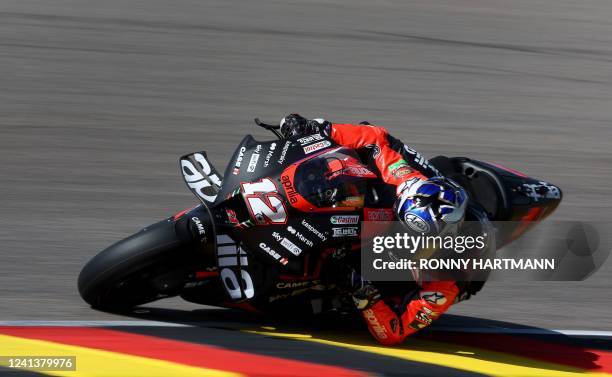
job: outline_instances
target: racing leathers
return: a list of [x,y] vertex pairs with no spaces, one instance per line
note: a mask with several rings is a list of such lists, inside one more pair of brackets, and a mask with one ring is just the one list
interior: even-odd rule
[[[365,155],[369,165],[376,167],[383,181],[395,186],[398,197],[412,186],[433,177],[442,175],[424,157],[389,134],[385,128],[370,125],[334,124],[324,121],[307,121],[307,123],[299,122],[301,128],[298,132],[302,134],[318,132],[322,132],[339,144],[356,150],[363,156]],[[371,334],[382,344],[389,345],[400,343],[409,335],[427,326],[450,307],[460,292],[455,281],[422,281],[417,292],[409,297],[381,297],[375,287],[360,288],[368,297],[355,300]],[[289,133],[286,126],[284,134]]]

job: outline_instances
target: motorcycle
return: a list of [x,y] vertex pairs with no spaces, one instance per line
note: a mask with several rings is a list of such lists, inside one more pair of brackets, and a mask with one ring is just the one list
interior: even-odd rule
[[[386,184],[362,162],[357,151],[341,146],[322,134],[283,139],[276,126],[254,119],[258,125],[274,133],[279,140],[258,141],[248,134],[237,147],[223,176],[215,169],[204,152],[191,153],[180,158],[180,167],[185,183],[199,200],[199,204],[149,226],[107,248],[92,258],[83,268],[78,279],[78,290],[83,299],[94,308],[113,311],[124,310],[160,299],[177,296],[194,303],[263,312],[292,310],[311,314],[336,309],[342,305],[336,279],[339,266],[359,255],[363,221],[394,221],[395,187]],[[532,226],[550,215],[560,203],[562,195],[558,187],[505,167],[468,158],[439,156],[429,160],[433,166],[466,189],[470,198],[470,206],[491,221],[512,221],[515,226],[499,236],[498,247],[502,246],[519,237]],[[406,292],[414,282],[387,284],[387,289]],[[477,284],[473,294],[483,286]]]

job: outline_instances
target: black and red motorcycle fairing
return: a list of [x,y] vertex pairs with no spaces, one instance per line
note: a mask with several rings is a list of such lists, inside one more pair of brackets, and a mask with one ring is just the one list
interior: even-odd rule
[[[395,197],[395,187],[385,184],[372,169],[362,163],[356,151],[339,146],[322,133],[308,136],[260,142],[247,135],[233,154],[223,176],[211,164],[204,151],[181,157],[180,164],[185,182],[201,203],[147,228],[101,252],[85,266],[79,277],[79,290],[83,298],[94,306],[110,309],[123,308],[175,295],[192,302],[261,311],[285,309],[322,311],[337,305],[335,283],[338,272],[351,256],[358,256],[361,235],[361,221],[387,221],[395,219],[392,208]],[[439,156],[430,161],[436,168],[465,187],[469,194],[472,208],[493,221],[514,221],[519,225],[498,236],[498,245],[507,244],[554,211],[561,199],[561,192],[557,187],[503,167],[465,158],[450,158]],[[407,292],[407,283],[385,284],[386,289]]]

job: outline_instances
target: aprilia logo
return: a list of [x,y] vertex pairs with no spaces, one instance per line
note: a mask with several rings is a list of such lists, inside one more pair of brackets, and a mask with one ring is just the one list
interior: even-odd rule
[[288,175],[284,175],[282,176],[281,177],[281,185],[282,183],[284,189],[291,204],[293,204],[297,203],[298,199],[297,198],[299,194],[298,193],[294,188],[294,187]]
[[388,335],[387,335],[385,327],[380,324],[374,313],[372,309],[367,309],[363,311],[363,314],[368,323],[379,339],[387,339]]

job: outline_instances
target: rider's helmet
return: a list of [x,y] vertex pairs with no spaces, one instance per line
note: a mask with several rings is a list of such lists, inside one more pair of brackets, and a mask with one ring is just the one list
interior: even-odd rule
[[409,189],[404,190],[396,202],[395,209],[400,221],[410,230],[422,235],[431,236],[437,236],[456,235],[464,219],[468,196],[464,189],[450,179],[439,177],[435,177],[425,181],[413,184]]

